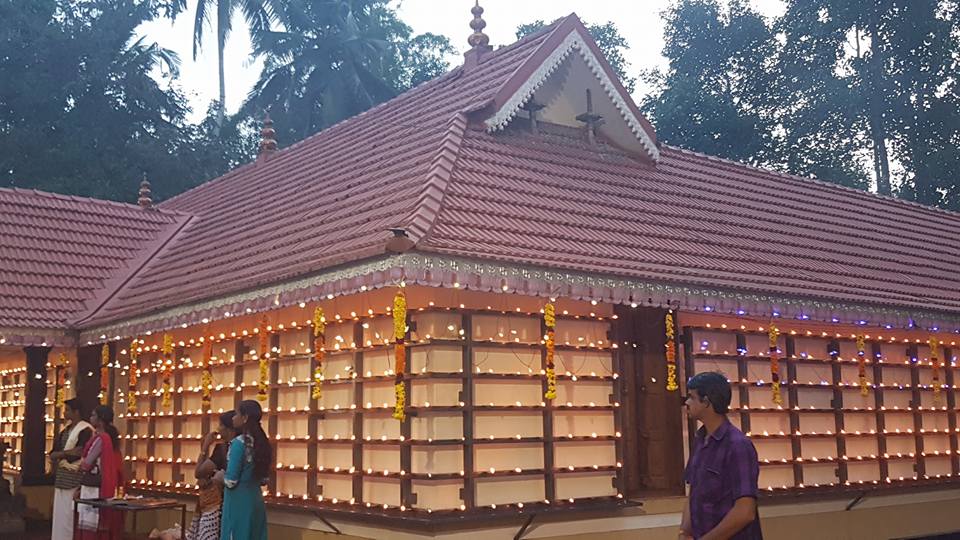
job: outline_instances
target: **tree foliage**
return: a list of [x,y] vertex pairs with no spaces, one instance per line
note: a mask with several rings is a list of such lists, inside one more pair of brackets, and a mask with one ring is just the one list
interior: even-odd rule
[[341,120],[363,111],[396,95],[401,91],[443,73],[448,68],[443,56],[454,51],[445,37],[428,34],[412,36],[412,31],[383,0],[335,0],[324,2],[305,0],[289,0],[283,17],[285,28],[265,33],[253,54],[265,57],[265,67],[244,108],[249,115],[268,108],[277,121],[279,142],[285,144],[301,139]]
[[927,204],[960,209],[960,195],[956,171],[960,169],[960,68],[960,6],[951,0],[789,0],[783,15],[769,22],[750,10],[742,0],[679,0],[666,12],[666,45],[663,51],[669,62],[668,69],[653,75],[655,90],[645,103],[663,141],[696,150],[867,189],[872,183],[879,193],[899,196]]

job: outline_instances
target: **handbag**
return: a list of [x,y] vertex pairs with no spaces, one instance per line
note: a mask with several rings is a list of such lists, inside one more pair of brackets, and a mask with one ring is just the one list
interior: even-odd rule
[[99,469],[99,465],[88,471],[83,471],[80,480],[80,485],[88,487],[100,487],[101,483],[101,477]]
[[64,459],[55,472],[54,487],[60,489],[72,490],[80,486],[83,475],[83,471],[79,469],[78,464],[67,463]]

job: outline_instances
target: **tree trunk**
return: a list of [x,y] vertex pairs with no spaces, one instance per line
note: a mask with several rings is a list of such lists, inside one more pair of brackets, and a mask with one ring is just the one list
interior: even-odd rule
[[217,111],[217,121],[216,134],[219,135],[223,127],[225,116],[225,90],[224,61],[225,35],[219,32],[218,27],[218,65],[219,87],[219,101]]
[[878,19],[880,14],[876,11],[871,14],[867,32],[870,37],[871,49],[867,76],[871,79],[872,88],[868,95],[868,121],[870,129],[874,156],[874,167],[877,184],[877,192],[882,195],[892,195],[889,166],[889,158],[886,145],[887,135],[883,108],[885,85],[881,83],[885,78],[881,56],[881,51]]

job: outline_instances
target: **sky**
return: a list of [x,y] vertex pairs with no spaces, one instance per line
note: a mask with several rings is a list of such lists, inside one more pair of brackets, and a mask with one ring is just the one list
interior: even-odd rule
[[[551,21],[574,12],[587,24],[614,22],[631,46],[626,55],[630,73],[636,75],[642,70],[666,67],[666,62],[661,53],[663,45],[663,22],[661,14],[674,0],[480,0],[487,26],[485,32],[495,47],[516,41],[515,30],[519,25],[537,20]],[[188,0],[188,9],[174,21],[159,20],[143,25],[139,33],[178,53],[182,60],[179,86],[186,94],[193,110],[191,121],[200,120],[218,93],[216,47],[212,39],[194,61],[192,53],[193,14],[197,0]],[[394,0],[390,3],[397,9],[401,19],[411,27],[415,34],[428,32],[444,35],[462,52],[468,48],[466,41],[471,31],[468,25],[473,16],[469,12],[475,0]],[[234,30],[227,42],[225,56],[226,100],[228,114],[236,111],[256,81],[263,62],[250,60],[250,43],[241,20],[235,20]],[[763,15],[773,17],[783,12],[784,0],[751,0],[751,4]],[[638,83],[635,100],[641,97],[649,90]],[[463,57],[450,58],[452,68]]]

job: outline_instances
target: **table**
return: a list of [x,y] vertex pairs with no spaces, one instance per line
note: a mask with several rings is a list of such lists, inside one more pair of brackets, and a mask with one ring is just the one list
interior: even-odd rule
[[78,505],[83,504],[99,508],[104,508],[133,513],[133,529],[136,533],[137,516],[138,512],[172,509],[180,509],[181,513],[180,527],[181,539],[185,538],[186,503],[173,499],[147,498],[139,499],[75,499],[74,504],[74,512],[73,517],[75,538],[78,531]]

